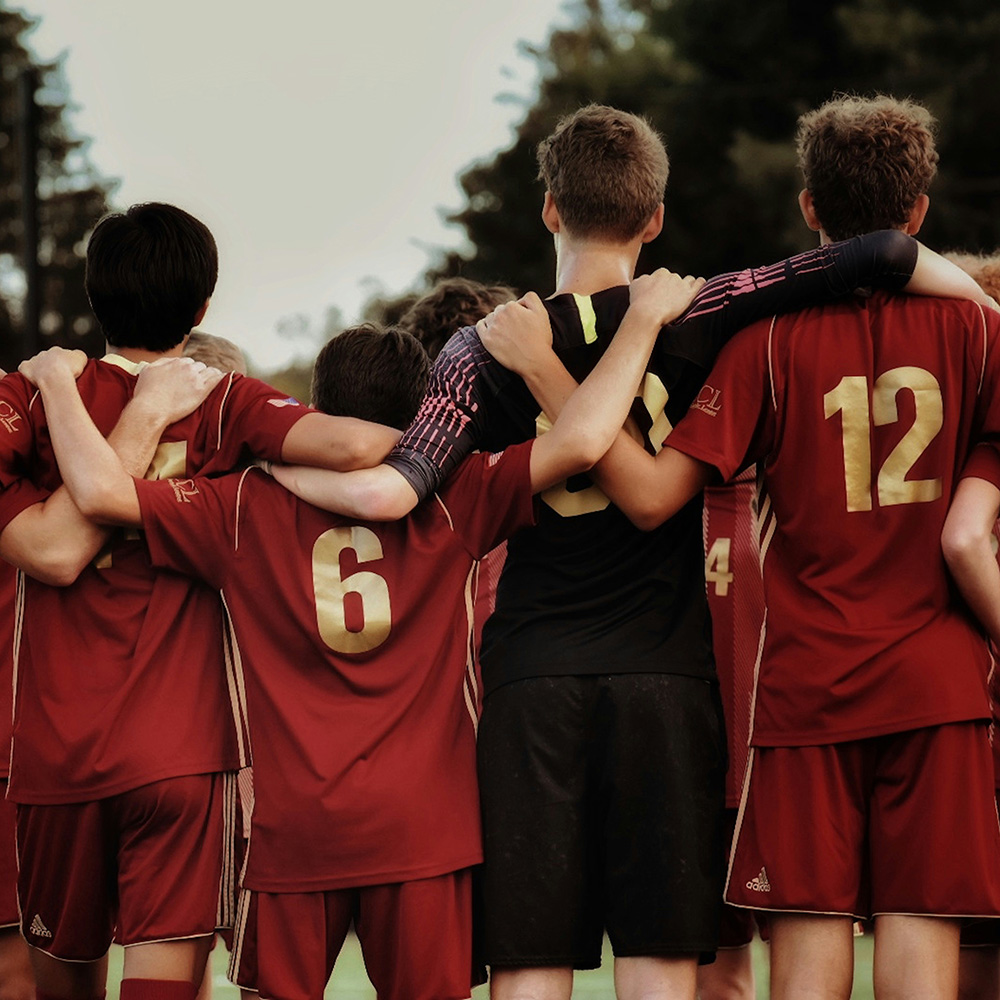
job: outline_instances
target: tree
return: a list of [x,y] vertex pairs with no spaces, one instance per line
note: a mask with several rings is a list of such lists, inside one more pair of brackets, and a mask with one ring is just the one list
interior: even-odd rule
[[87,155],[88,140],[76,134],[69,122],[70,104],[68,87],[62,68],[62,59],[48,63],[38,62],[24,41],[36,22],[18,10],[10,9],[0,0],[0,221],[0,366],[8,370],[18,362],[16,343],[21,321],[24,290],[22,225],[20,211],[21,198],[19,116],[17,89],[20,72],[34,66],[42,83],[38,92],[39,152],[39,257],[41,265],[41,329],[46,343],[82,348],[95,355],[103,351],[103,340],[84,291],[84,251],[87,234],[107,208],[107,200],[114,184],[98,175]]
[[428,279],[454,273],[546,292],[553,285],[553,252],[538,218],[542,195],[533,150],[563,114],[594,100],[646,115],[665,137],[671,160],[664,235],[645,249],[640,267],[670,266],[695,273],[709,274],[778,258],[813,244],[799,217],[793,201],[800,184],[792,142],[798,115],[840,91],[905,95],[926,103],[939,119],[940,174],[931,192],[933,205],[922,235],[933,246],[979,250],[1000,247],[1000,94],[993,81],[995,58],[1000,52],[1000,8],[988,0],[957,0],[945,5],[929,0],[812,0],[806,5],[779,0],[622,0],[617,5],[585,0],[575,28],[553,32],[545,49],[533,51],[543,70],[538,95],[517,130],[514,144],[488,161],[471,166],[460,178],[467,205],[449,218],[463,227],[473,251],[446,253],[429,272]]

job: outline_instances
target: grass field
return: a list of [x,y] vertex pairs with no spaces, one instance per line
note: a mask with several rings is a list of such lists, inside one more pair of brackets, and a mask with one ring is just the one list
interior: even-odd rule
[[[375,992],[368,981],[357,940],[351,934],[338,961],[326,993],[327,1000],[375,1000]],[[612,957],[606,941],[602,969],[576,974],[574,1000],[613,1000]],[[854,1000],[870,1000],[873,996],[871,985],[872,961],[872,939],[870,935],[856,940],[855,953],[856,958]],[[228,954],[223,947],[217,947],[212,955],[213,1000],[238,1000],[239,993],[226,978]],[[764,1000],[768,995],[767,961],[766,946],[755,940],[753,945],[758,997]],[[116,947],[112,951],[108,994],[109,1000],[117,1000],[121,966],[121,949]],[[488,987],[483,986],[474,992],[474,1000],[488,1000]]]

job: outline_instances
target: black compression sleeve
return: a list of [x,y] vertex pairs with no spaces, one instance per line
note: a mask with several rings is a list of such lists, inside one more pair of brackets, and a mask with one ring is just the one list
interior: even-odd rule
[[433,365],[427,391],[415,419],[385,461],[403,476],[422,500],[435,491],[465,457],[478,448],[483,436],[487,409],[486,400],[490,369],[497,369],[509,378],[509,373],[492,358],[483,346],[473,327],[459,330],[446,344]]
[[918,241],[897,230],[886,230],[823,246],[772,265],[719,275],[710,279],[696,297],[687,312],[662,332],[657,349],[707,367],[726,341],[739,330],[758,319],[832,301],[850,294],[860,287],[876,287],[897,291],[907,284],[917,263]]

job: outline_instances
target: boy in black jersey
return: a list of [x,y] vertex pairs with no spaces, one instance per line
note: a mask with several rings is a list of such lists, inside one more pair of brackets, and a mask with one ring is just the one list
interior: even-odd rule
[[[578,477],[543,494],[537,525],[512,540],[494,614],[484,636],[483,667],[486,698],[480,733],[480,776],[485,828],[486,958],[492,967],[494,997],[569,998],[573,969],[598,966],[604,928],[615,950],[617,994],[694,997],[697,956],[715,950],[722,881],[720,820],[725,753],[708,635],[699,502],[650,534],[638,531],[587,477]],[[540,150],[546,193],[542,219],[557,241],[557,294],[545,302],[558,352],[572,372],[581,377],[593,367],[621,320],[640,247],[660,232],[667,162],[661,141],[643,120],[595,105],[567,118]],[[664,329],[632,410],[635,431],[654,452],[695,396],[724,338],[756,317],[849,293],[861,283],[906,284],[916,261],[917,245],[894,232],[820,249],[771,267],[710,280],[682,321]],[[370,518],[400,517],[444,478],[473,447],[498,448],[544,431],[547,423],[521,379],[492,360],[471,328],[457,333],[442,351],[417,420],[363,496],[337,498],[336,510]],[[323,495],[304,498],[327,507]]]

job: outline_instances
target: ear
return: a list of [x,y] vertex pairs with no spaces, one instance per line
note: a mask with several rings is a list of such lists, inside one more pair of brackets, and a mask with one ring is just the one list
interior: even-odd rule
[[813,200],[811,193],[808,189],[804,189],[799,192],[798,201],[800,211],[807,226],[811,230],[817,232],[822,231],[822,225],[816,213]]
[[202,322],[210,304],[210,298],[204,301],[204,303],[195,315],[193,325],[193,327],[196,327]]
[[541,215],[542,220],[547,229],[553,234],[558,234],[561,230],[561,220],[551,192],[547,190],[545,193]]
[[910,211],[908,220],[902,231],[911,236],[915,236],[919,231],[922,225],[929,207],[929,196],[926,194],[919,195]]
[[655,210],[642,234],[641,241],[644,244],[650,242],[660,235],[662,231],[664,219],[664,204],[661,202]]

